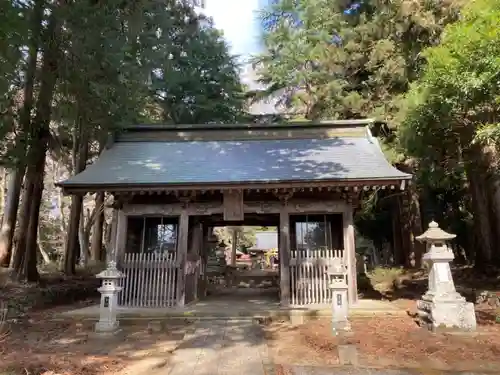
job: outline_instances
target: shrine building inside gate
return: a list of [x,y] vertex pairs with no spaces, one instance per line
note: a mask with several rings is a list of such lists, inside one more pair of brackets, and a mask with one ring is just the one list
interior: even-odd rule
[[[278,227],[279,290],[281,304],[285,306],[300,306],[331,303],[325,267],[329,259],[341,257],[347,266],[348,298],[351,304],[357,302],[356,261],[353,215],[363,193],[375,189],[402,189],[411,176],[396,169],[385,158],[378,142],[369,130],[370,120],[311,122],[257,125],[145,125],[130,127],[119,132],[97,160],[84,171],[59,184],[66,194],[83,194],[103,191],[114,195],[114,225],[111,250],[107,260],[114,260],[126,275],[120,297],[122,306],[153,307],[170,307],[183,306],[206,295],[206,276],[210,230],[216,225],[265,225]],[[313,224],[313,230],[304,236],[304,227]]]

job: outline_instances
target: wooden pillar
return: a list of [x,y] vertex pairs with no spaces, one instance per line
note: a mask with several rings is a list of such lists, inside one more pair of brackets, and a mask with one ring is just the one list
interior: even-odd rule
[[116,237],[115,244],[115,249],[113,250],[114,254],[114,260],[118,265],[123,258],[126,250],[127,234],[127,229],[128,221],[127,217],[124,212],[120,209],[117,213]]
[[109,241],[107,248],[106,257],[106,263],[109,263],[111,261],[116,260],[115,257],[115,252],[117,240],[117,235],[118,213],[118,209],[114,208],[112,212],[111,222],[110,226],[111,225]]
[[185,271],[187,256],[188,249],[188,245],[189,219],[189,214],[185,208],[181,213],[179,220],[179,231],[177,249],[177,263],[178,267],[177,288],[177,302],[178,306],[184,306],[185,302],[185,277],[186,279]]
[[235,227],[233,227],[232,230],[231,249],[231,266],[234,267],[236,266],[236,256],[237,248],[238,234],[239,228]]
[[290,303],[290,220],[288,211],[286,205],[281,208],[280,215],[279,242],[279,260],[280,270],[279,272],[280,276],[280,303],[284,306],[288,306]]
[[355,304],[358,300],[356,260],[355,243],[355,236],[353,220],[353,209],[352,205],[348,205],[346,210],[343,213],[343,236],[344,248],[348,271],[348,301],[350,305]]
[[209,247],[208,241],[210,232],[210,228],[203,224],[202,227],[203,227],[202,246],[200,256],[201,254],[201,262],[200,266],[203,271],[203,273],[200,278],[199,285],[199,289],[198,294],[199,298],[204,298],[207,294],[207,283],[208,285],[207,276],[207,266]]
[[201,263],[201,255],[203,247],[203,227],[202,223],[197,223],[194,227],[192,237],[193,235],[192,243],[193,241],[192,250],[195,256],[194,257],[195,261],[199,263],[196,268],[196,272],[194,276],[194,283],[193,288],[194,296],[194,300],[196,300],[200,297],[198,291],[199,287],[198,283],[199,283]]
[[127,217],[124,212],[120,209],[115,208],[112,213],[110,242],[107,250],[106,258],[106,262],[114,261],[118,263],[125,253],[127,228]]

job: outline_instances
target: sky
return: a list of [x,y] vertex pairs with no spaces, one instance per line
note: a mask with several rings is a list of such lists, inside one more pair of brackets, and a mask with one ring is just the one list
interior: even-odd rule
[[206,14],[212,17],[215,23],[215,27],[222,30],[231,47],[231,52],[236,55],[240,55],[244,61],[251,55],[259,52],[260,48],[259,38],[260,30],[259,23],[257,19],[257,13],[265,4],[265,0],[206,0]]
[[[262,46],[260,42],[261,25],[258,18],[258,12],[266,7],[269,0],[206,0],[206,7],[205,14],[213,19],[215,27],[222,30],[227,41],[231,48],[231,53],[240,56],[240,63],[242,64],[241,79],[243,83],[247,85],[250,90],[263,89],[263,86],[257,82],[257,76],[251,65],[245,62],[253,55],[257,54],[262,51]],[[256,114],[271,113],[275,113],[275,99],[269,99],[260,101],[251,105],[249,111]]]

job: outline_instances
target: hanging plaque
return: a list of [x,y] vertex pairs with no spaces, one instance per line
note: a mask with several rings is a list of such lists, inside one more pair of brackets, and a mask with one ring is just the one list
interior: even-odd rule
[[244,221],[243,191],[225,191],[223,197],[223,206],[224,208],[223,212],[224,216],[224,220],[229,221]]

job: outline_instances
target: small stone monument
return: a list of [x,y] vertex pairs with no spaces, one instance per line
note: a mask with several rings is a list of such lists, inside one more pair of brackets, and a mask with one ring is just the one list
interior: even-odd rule
[[425,325],[431,330],[448,329],[471,331],[476,329],[476,321],[474,305],[468,302],[456,291],[451,272],[449,263],[455,258],[452,250],[447,247],[446,242],[456,237],[455,235],[446,232],[439,228],[438,224],[432,221],[426,231],[415,239],[427,243],[427,250],[422,259],[429,264],[428,290],[417,303],[418,315],[421,323]]
[[100,273],[96,275],[97,278],[102,279],[102,285],[98,290],[101,294],[100,308],[99,310],[100,316],[98,321],[95,326],[96,333],[111,334],[117,333],[119,330],[119,323],[116,318],[117,316],[117,311],[118,303],[117,299],[118,293],[123,289],[118,284],[118,280],[123,278],[124,274],[117,269],[116,262],[110,261],[108,264],[106,269]]
[[342,259],[334,258],[327,266],[327,273],[329,280],[329,287],[332,292],[332,327],[334,335],[336,335],[342,332],[350,331],[350,324],[348,321],[348,303],[347,294],[348,290],[347,277],[347,268]]

